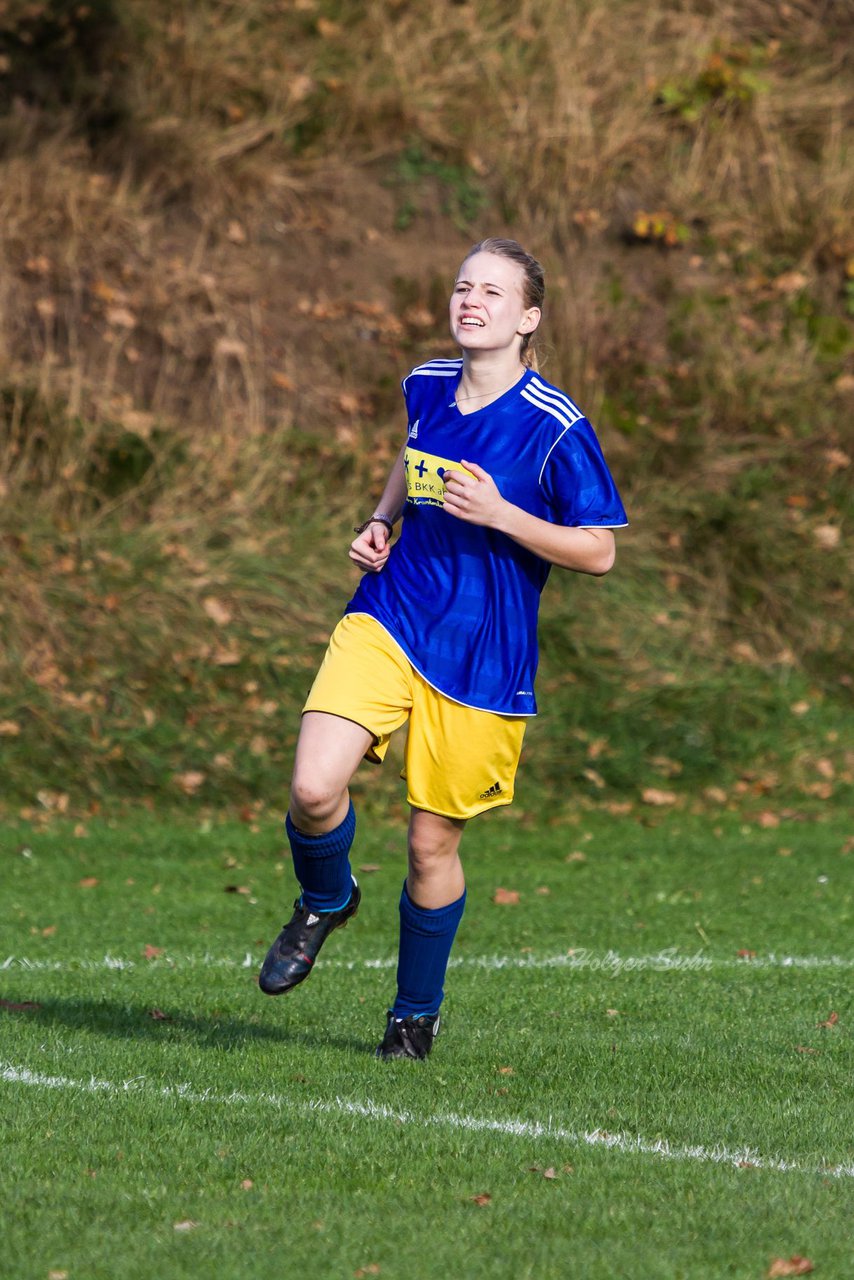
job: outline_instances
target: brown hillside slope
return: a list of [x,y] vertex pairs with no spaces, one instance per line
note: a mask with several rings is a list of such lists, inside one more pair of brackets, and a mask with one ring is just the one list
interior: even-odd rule
[[[142,790],[197,772],[228,794],[254,794],[285,767],[291,720],[324,634],[349,589],[340,557],[348,526],[370,505],[400,434],[399,377],[422,356],[450,353],[443,314],[448,283],[465,247],[483,234],[509,232],[529,244],[547,264],[546,372],[584,405],[601,434],[633,516],[615,575],[604,584],[552,582],[544,625],[544,683],[559,711],[546,779],[557,774],[574,734],[583,786],[627,789],[679,768],[699,786],[727,773],[772,777],[781,748],[805,787],[828,747],[805,747],[785,716],[801,695],[843,708],[851,690],[850,563],[854,282],[851,15],[844,6],[815,3],[668,4],[442,3],[429,10],[397,0],[346,6],[302,0],[173,7],[107,0],[85,11],[51,2],[0,9],[0,491],[3,500],[1,718],[25,795],[50,768],[58,786],[90,793]],[[584,756],[617,716],[627,741]],[[720,708],[734,690],[747,718]],[[258,710],[275,700],[281,724]]]

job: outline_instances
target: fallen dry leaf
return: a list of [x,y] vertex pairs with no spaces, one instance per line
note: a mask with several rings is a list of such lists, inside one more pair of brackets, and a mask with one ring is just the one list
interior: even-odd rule
[[824,455],[828,470],[832,474],[839,470],[848,468],[851,464],[852,460],[850,456],[843,451],[837,448],[831,448],[824,451]]
[[190,1231],[198,1227],[199,1223],[195,1221],[187,1219],[188,1220],[182,1220],[173,1224],[173,1228],[175,1231],[184,1232]]
[[823,524],[815,527],[812,532],[814,540],[819,547],[830,550],[834,549],[839,545],[841,537],[841,531],[839,527],[828,524]]
[[582,851],[576,850],[569,853],[565,859],[566,863],[582,863],[586,861],[586,856]]
[[99,878],[92,876],[88,876],[81,879],[78,886],[83,889],[88,889],[96,887],[99,883]]
[[830,1028],[836,1026],[838,1023],[838,1013],[832,1010],[827,1019],[818,1023],[816,1027],[823,1028]]
[[548,1167],[543,1172],[543,1178],[547,1180],[555,1180],[557,1176],[556,1170],[552,1167]]
[[16,722],[11,720],[2,720],[0,723],[0,736],[18,736],[21,731],[20,725]]
[[[37,791],[36,798],[39,804],[45,809],[63,814],[67,812],[70,798],[67,793],[54,792],[47,789]],[[37,679],[36,683],[40,683]]]
[[814,1055],[818,1052],[816,1049],[806,1046],[800,1045],[796,1045],[796,1052],[807,1054]]
[[360,872],[368,874],[377,872],[381,870],[380,864],[369,863],[365,864],[361,864],[358,868]]
[[205,613],[217,626],[226,626],[232,621],[232,612],[224,603],[217,598],[212,596],[208,596],[203,599],[202,606]]
[[69,1274],[67,1271],[53,1269],[48,1272],[47,1280],[68,1280]]
[[790,294],[802,290],[808,284],[808,277],[802,272],[795,270],[790,270],[779,275],[773,282],[775,289],[784,294]]
[[254,1184],[251,1179],[246,1178],[242,1181],[240,1185],[242,1190],[248,1190],[253,1188]]
[[203,772],[191,770],[180,774],[174,774],[173,779],[180,789],[187,795],[194,795],[205,782],[206,776]]
[[492,898],[493,903],[501,905],[517,905],[520,900],[520,896],[519,891],[506,889],[502,887],[497,887]]
[[510,1066],[502,1066],[498,1068],[498,1073],[504,1075],[511,1075],[515,1074],[515,1069]]
[[676,804],[678,798],[676,793],[656,788],[648,787],[643,790],[641,796],[642,802],[650,806],[663,807]]
[[150,944],[147,944],[143,951],[144,958],[149,959],[153,959],[163,954],[165,950],[165,948],[154,946]]
[[811,1259],[797,1255],[792,1255],[789,1259],[779,1258],[773,1259],[766,1276],[766,1280],[776,1280],[780,1277],[796,1276],[810,1273],[815,1269]]
[[354,1272],[354,1276],[359,1280],[364,1277],[378,1275],[382,1272],[378,1263],[371,1263],[359,1268]]
[[834,788],[831,783],[825,782],[823,783],[814,783],[802,787],[803,792],[821,799],[830,799],[834,793]]
[[249,895],[251,891],[249,886],[229,884],[224,887],[224,892],[228,893],[244,895]]
[[12,1011],[33,1011],[42,1007],[40,1003],[30,1001],[18,1002],[14,1002],[3,999],[0,999],[0,1007]]
[[106,316],[108,325],[131,330],[135,328],[137,323],[137,317],[129,308],[121,306],[107,307]]
[[358,396],[349,392],[343,392],[338,395],[337,400],[338,406],[344,413],[353,415],[358,413],[360,406],[360,402]]
[[490,1203],[492,1198],[490,1193],[480,1193],[470,1197],[470,1200],[475,1204],[482,1207]]
[[164,1013],[158,1008],[155,1008],[148,1010],[148,1016],[156,1021],[172,1021],[172,1018]]
[[[25,263],[25,270],[29,273],[36,275],[46,276],[50,273],[51,267],[50,261],[44,254],[29,257]],[[2,70],[8,70],[7,66],[3,64]]]
[[212,655],[211,660],[215,666],[234,666],[239,665],[242,660],[241,652],[233,645],[231,648],[223,647],[217,648]]
[[737,957],[740,959],[751,959],[756,957],[757,953],[753,950],[742,948],[737,953]]
[[43,937],[50,937],[56,934],[57,929],[57,925],[50,925],[42,928],[41,933]]

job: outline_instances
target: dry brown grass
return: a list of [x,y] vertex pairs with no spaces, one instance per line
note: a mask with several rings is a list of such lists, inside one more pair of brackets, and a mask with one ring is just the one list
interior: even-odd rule
[[[829,297],[849,251],[854,170],[850,163],[851,73],[821,5],[693,4],[653,7],[638,3],[440,5],[430,22],[419,8],[387,0],[351,8],[348,23],[310,3],[210,4],[183,10],[126,3],[121,11],[137,42],[127,63],[130,121],[93,151],[68,128],[45,140],[32,113],[26,125],[33,136],[4,161],[1,203],[4,277],[0,331],[13,360],[37,375],[40,391],[65,395],[72,412],[93,420],[114,414],[121,398],[133,411],[258,431],[281,418],[281,397],[268,395],[267,308],[278,302],[264,290],[264,242],[276,239],[271,223],[304,233],[315,208],[321,249],[311,259],[316,270],[337,250],[321,241],[330,173],[346,154],[382,175],[408,137],[472,171],[498,204],[483,221],[507,221],[499,206],[514,210],[516,232],[537,246],[563,290],[550,338],[558,372],[595,408],[601,402],[604,359],[613,353],[595,337],[621,320],[600,293],[607,266],[641,282],[647,300],[662,277],[675,292],[694,283],[671,265],[633,270],[620,241],[639,209],[666,209],[690,230],[696,247],[752,255],[760,267],[799,268]],[[662,86],[695,81],[716,48],[736,67],[744,49],[755,50],[762,86],[746,103],[723,95],[687,123],[658,102]],[[279,321],[289,367],[298,363],[298,343]]]

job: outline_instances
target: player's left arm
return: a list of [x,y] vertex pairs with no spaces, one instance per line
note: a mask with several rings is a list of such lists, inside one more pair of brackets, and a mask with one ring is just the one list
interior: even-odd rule
[[561,526],[539,518],[503,498],[491,476],[475,463],[460,459],[470,476],[460,472],[446,472],[444,506],[448,513],[461,520],[500,531],[539,557],[559,567],[598,576],[608,573],[615,560],[615,540],[611,528]]

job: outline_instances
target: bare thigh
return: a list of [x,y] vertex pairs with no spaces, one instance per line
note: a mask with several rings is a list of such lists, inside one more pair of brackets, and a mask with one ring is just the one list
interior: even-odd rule
[[302,717],[291,786],[290,809],[291,819],[298,828],[308,834],[319,834],[332,830],[343,821],[349,806],[349,782],[374,739],[369,731],[354,722],[326,712],[306,712]]

